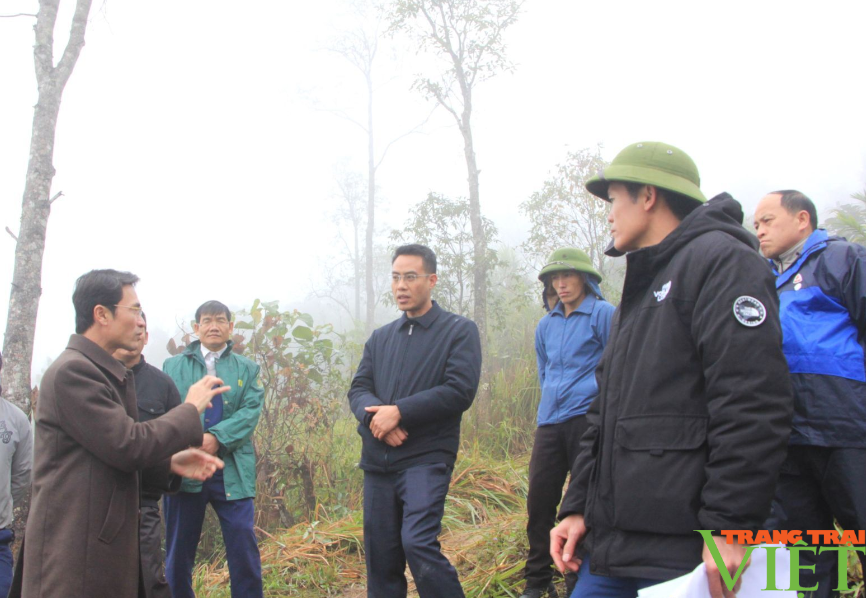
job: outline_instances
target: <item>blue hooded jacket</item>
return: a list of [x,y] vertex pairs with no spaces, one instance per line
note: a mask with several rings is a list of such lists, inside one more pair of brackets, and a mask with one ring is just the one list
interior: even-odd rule
[[537,425],[541,426],[561,423],[580,415],[585,414],[598,393],[595,371],[609,336],[611,321],[615,307],[603,299],[594,281],[588,280],[594,293],[589,293],[578,308],[566,317],[561,302],[540,321],[536,330],[536,349],[539,377],[542,394],[538,410]]
[[790,444],[832,447],[866,447],[866,364],[864,338],[866,327],[866,248],[829,235],[825,230],[817,229],[807,240],[797,261],[780,275],[774,268],[780,303],[780,316],[783,332],[783,348],[791,374],[794,393],[794,418]]

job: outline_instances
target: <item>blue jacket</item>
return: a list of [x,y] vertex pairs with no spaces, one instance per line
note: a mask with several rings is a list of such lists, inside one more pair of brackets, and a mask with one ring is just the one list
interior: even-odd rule
[[608,339],[614,306],[590,293],[576,310],[566,318],[564,314],[564,307],[561,302],[549,313],[541,319],[536,330],[536,349],[539,377],[542,394],[538,410],[537,424],[541,426],[561,423],[580,415],[585,414],[598,393],[595,371]]
[[866,366],[864,336],[866,329],[866,248],[837,237],[830,237],[826,231],[818,229],[809,236],[798,260],[782,274],[777,273],[776,287],[780,298],[780,316],[783,332],[783,347],[792,377],[795,410],[790,444],[832,447],[866,447]]

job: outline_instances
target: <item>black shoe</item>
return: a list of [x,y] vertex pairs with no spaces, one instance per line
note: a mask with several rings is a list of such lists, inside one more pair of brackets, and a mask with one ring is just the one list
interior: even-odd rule
[[559,598],[553,583],[551,583],[546,586],[534,587],[527,587],[519,598]]

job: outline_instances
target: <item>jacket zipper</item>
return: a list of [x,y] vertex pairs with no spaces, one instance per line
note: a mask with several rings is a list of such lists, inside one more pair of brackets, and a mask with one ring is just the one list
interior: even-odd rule
[[[404,369],[405,356],[408,350],[408,339],[406,345],[401,353],[401,360],[399,372],[403,373]],[[390,447],[386,443],[384,458],[386,472],[389,468],[389,459]],[[409,331],[408,336],[411,336],[414,326],[415,325],[410,323],[410,327]],[[397,391],[400,389],[400,382],[402,382],[402,377],[398,379]],[[396,404],[393,400],[390,404]]]

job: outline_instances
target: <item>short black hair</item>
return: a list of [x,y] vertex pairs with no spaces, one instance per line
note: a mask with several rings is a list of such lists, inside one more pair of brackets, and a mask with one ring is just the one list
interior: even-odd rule
[[[681,221],[686,217],[700,205],[698,201],[682,194],[658,187],[656,187],[658,193],[662,196],[676,218]],[[623,182],[632,200],[636,202],[638,197],[638,192],[644,187],[648,185],[644,183]]]
[[818,228],[818,217],[816,208],[811,199],[801,192],[796,190],[778,190],[771,193],[781,195],[781,204],[784,209],[792,215],[796,215],[799,211],[806,211],[810,218],[810,224],[813,231]]
[[398,256],[405,255],[418,256],[422,258],[425,273],[430,274],[435,274],[437,265],[435,253],[429,247],[418,244],[408,244],[397,247],[392,257],[392,265]]
[[195,312],[195,322],[199,322],[203,315],[215,315],[224,314],[230,322],[232,319],[232,314],[228,307],[224,304],[215,300],[211,300],[202,304]]
[[110,269],[91,270],[91,271],[79,277],[76,281],[72,298],[76,316],[76,333],[81,334],[87,331],[94,323],[93,310],[98,305],[102,305],[115,314],[115,306],[121,301],[123,293],[123,286],[133,286],[139,281],[139,277],[129,272],[123,272]]

